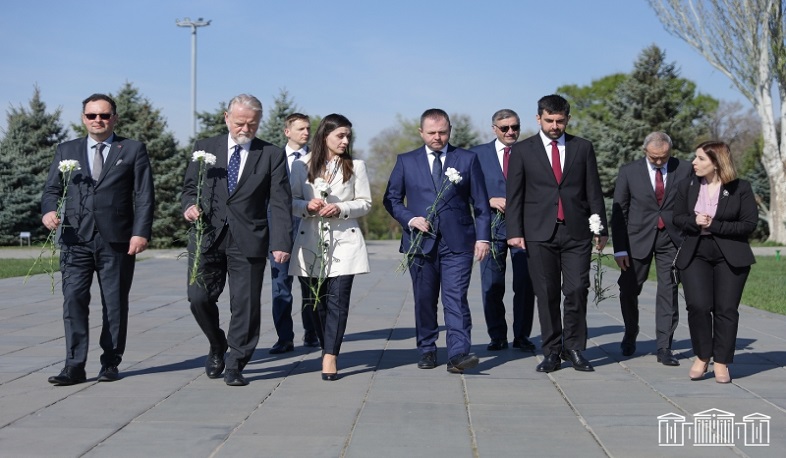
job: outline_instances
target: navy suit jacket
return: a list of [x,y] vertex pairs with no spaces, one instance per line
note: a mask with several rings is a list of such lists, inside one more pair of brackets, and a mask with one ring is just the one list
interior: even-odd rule
[[[443,171],[451,167],[457,170],[462,178],[461,182],[449,186],[436,206],[436,230],[441,234],[451,252],[473,252],[476,240],[490,240],[490,210],[482,172],[476,153],[448,145],[443,165]],[[424,146],[412,151],[398,155],[397,160],[390,177],[383,201],[385,208],[402,226],[403,232],[400,250],[405,253],[409,250],[412,234],[408,224],[411,219],[418,216],[426,217],[430,206],[436,201],[437,193],[432,181],[426,150]],[[431,237],[424,237],[421,249],[426,253],[433,249],[435,240]]]
[[151,237],[154,208],[154,183],[147,150],[143,143],[115,135],[105,159],[101,175],[94,180],[89,171],[87,152],[87,136],[59,144],[46,181],[41,203],[42,215],[56,210],[63,191],[63,178],[58,166],[61,160],[77,160],[82,169],[73,171],[70,177],[61,224],[61,242],[68,245],[92,240],[94,231],[98,231],[107,243],[129,243],[131,236],[145,237],[149,242]]
[[[484,176],[486,189],[489,199],[496,197],[506,198],[506,180],[500,164],[497,151],[495,146],[496,140],[483,144],[474,147],[470,150],[476,153]],[[506,240],[506,234],[505,213],[502,213],[499,223],[493,228],[491,236],[495,240]],[[492,208],[492,215],[494,211]]]
[[[216,241],[224,225],[228,226],[235,241],[247,257],[268,257],[270,251],[290,252],[292,247],[292,200],[285,155],[282,149],[255,137],[251,142],[246,163],[233,193],[229,195],[227,184],[228,134],[196,141],[194,151],[203,150],[216,156],[216,165],[208,166],[201,192],[201,207],[207,226],[202,247],[204,251],[210,249]],[[181,203],[183,211],[196,203],[198,180],[198,162],[191,161],[187,167]],[[268,220],[268,205],[271,216]]]

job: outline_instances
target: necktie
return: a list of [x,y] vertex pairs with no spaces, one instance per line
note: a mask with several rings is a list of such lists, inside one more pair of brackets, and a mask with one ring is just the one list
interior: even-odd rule
[[238,180],[239,176],[240,160],[240,151],[242,147],[239,145],[235,145],[235,149],[231,156],[228,166],[227,171],[227,183],[230,196],[234,191],[236,187]]
[[102,171],[104,163],[103,149],[107,146],[103,143],[97,143],[95,146],[95,153],[93,163],[92,171],[92,175],[93,179],[97,181]]
[[509,159],[510,155],[511,147],[504,147],[503,158],[503,174],[505,178],[506,180],[507,178]]
[[442,184],[443,180],[442,173],[442,163],[440,158],[441,152],[439,151],[435,151],[432,153],[434,156],[434,160],[432,164],[432,180],[436,190],[440,191]]
[[[562,177],[562,171],[559,150],[557,145],[557,141],[551,141],[552,149],[551,153],[552,157],[552,169],[556,180],[558,184],[561,183]],[[564,221],[564,211],[562,202],[560,197],[558,201],[558,212],[557,219],[563,221]]]
[[294,159],[295,160],[296,160],[300,159],[301,155],[300,151],[296,151],[293,153]]
[[[662,171],[661,167],[657,167],[655,171],[655,194],[658,206],[660,207],[663,202],[665,194],[665,190]],[[658,218],[658,229],[662,229],[666,226],[660,215]]]

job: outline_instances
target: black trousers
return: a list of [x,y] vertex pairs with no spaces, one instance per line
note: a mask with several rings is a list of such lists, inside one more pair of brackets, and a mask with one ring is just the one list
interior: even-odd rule
[[312,290],[316,288],[317,279],[306,277],[299,277],[300,282],[310,286],[302,289],[305,295],[304,305],[312,314],[312,322],[314,322],[318,339],[325,353],[335,355],[339,354],[347,324],[351,293],[354,275],[343,275],[335,277],[329,277],[325,279],[319,289],[319,303],[314,308],[315,296]]
[[750,271],[750,266],[740,268],[729,266],[712,236],[701,236],[693,258],[688,266],[681,271],[681,275],[688,313],[688,320],[693,350],[697,357],[704,359],[714,358],[715,362],[729,364],[733,362],[739,319],[738,309],[745,283]]

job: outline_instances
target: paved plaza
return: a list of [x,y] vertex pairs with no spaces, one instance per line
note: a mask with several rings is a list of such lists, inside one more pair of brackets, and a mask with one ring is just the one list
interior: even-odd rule
[[[587,355],[597,371],[590,373],[576,372],[565,362],[562,370],[547,375],[534,371],[542,355],[514,349],[488,353],[477,265],[469,294],[474,323],[473,350],[481,359],[480,366],[459,376],[445,372],[444,331],[440,335],[437,369],[416,369],[413,301],[409,275],[395,273],[401,259],[396,242],[369,242],[372,273],[356,277],[346,337],[339,360],[339,382],[321,381],[320,351],[302,347],[299,317],[295,316],[296,351],[274,356],[266,351],[277,340],[270,316],[269,277],[263,289],[262,334],[256,354],[244,372],[251,385],[228,388],[221,379],[207,379],[202,365],[209,346],[190,313],[186,295],[186,262],[173,251],[150,250],[141,255],[131,295],[128,344],[118,383],[96,383],[99,364],[100,303],[96,284],[91,312],[91,348],[87,367],[88,383],[57,388],[46,381],[63,367],[64,351],[61,293],[51,294],[48,275],[37,275],[24,285],[21,278],[0,279],[0,456],[223,457],[671,457],[781,457],[786,449],[786,317],[742,306],[736,359],[731,368],[733,384],[719,385],[711,378],[694,382],[687,377],[692,357],[684,307],[674,347],[682,366],[669,368],[656,362],[654,336],[654,284],[646,284],[641,297],[641,331],[636,355],[627,359],[618,352],[623,330],[617,298],[589,306]],[[222,321],[228,320],[227,293],[221,299]],[[614,284],[617,273],[609,271],[604,282]],[[532,340],[540,347],[537,318]]]

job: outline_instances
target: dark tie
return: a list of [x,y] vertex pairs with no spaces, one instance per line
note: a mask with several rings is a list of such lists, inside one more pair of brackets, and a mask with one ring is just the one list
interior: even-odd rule
[[[655,171],[655,194],[658,206],[660,207],[663,202],[665,194],[665,190],[663,178],[662,171],[661,167],[657,167]],[[658,218],[658,229],[661,229],[665,228],[665,224],[660,215]]]
[[509,160],[511,148],[506,146],[505,148],[504,146],[503,161],[503,174],[505,178],[506,179],[507,179]]
[[[559,150],[557,145],[557,141],[551,141],[552,149],[551,153],[552,157],[552,167],[555,178],[558,184],[561,183],[562,177],[562,171]],[[564,211],[562,202],[560,197],[558,201],[558,212],[557,219],[564,222]]]
[[442,184],[443,180],[442,173],[442,163],[440,158],[441,152],[439,151],[435,151],[432,153],[434,156],[434,160],[432,164],[432,180],[436,190],[440,191]]
[[93,163],[92,171],[92,175],[93,179],[97,181],[102,171],[104,163],[103,149],[107,146],[103,143],[97,143],[95,146],[95,153]]
[[293,153],[294,159],[295,160],[296,160],[300,159],[301,155],[300,151],[296,151]]
[[240,160],[240,150],[243,148],[239,145],[236,145],[234,151],[231,156],[228,166],[227,173],[228,189],[230,196],[234,191],[238,181],[239,176]]

